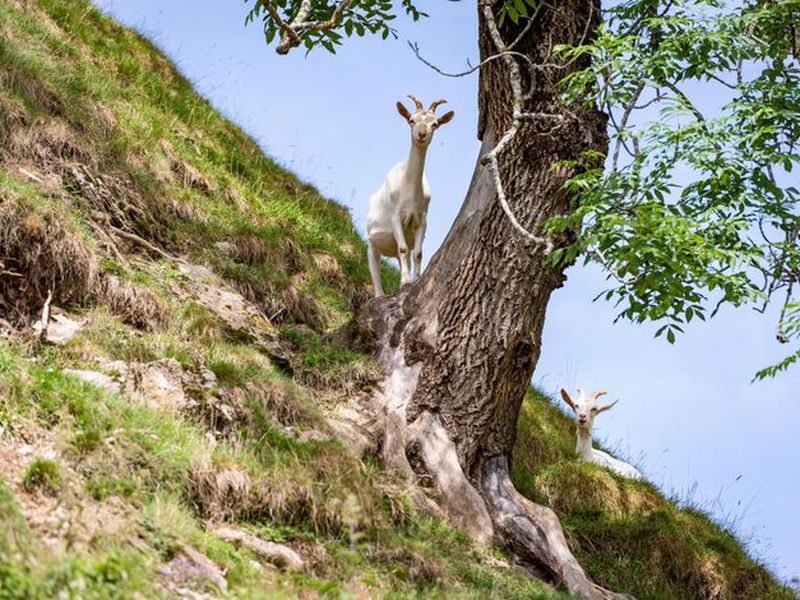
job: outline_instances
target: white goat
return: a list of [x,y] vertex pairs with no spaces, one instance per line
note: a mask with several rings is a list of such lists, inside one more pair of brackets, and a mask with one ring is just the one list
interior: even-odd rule
[[[380,256],[398,257],[401,271],[401,286],[419,277],[422,259],[422,244],[425,236],[427,212],[431,194],[424,172],[425,157],[435,129],[453,119],[454,111],[449,112],[437,118],[433,111],[446,100],[441,99],[434,101],[426,111],[420,100],[409,94],[417,109],[413,114],[399,101],[396,105],[398,113],[407,120],[411,129],[411,148],[408,160],[396,164],[388,173],[380,189],[370,197],[366,227],[368,242],[369,267],[376,297],[383,294],[380,277]],[[413,247],[413,273],[410,265],[409,247]]]
[[618,401],[605,404],[598,404],[596,400],[607,392],[598,390],[587,396],[582,389],[577,388],[578,398],[573,400],[564,388],[560,392],[563,399],[572,409],[575,413],[577,422],[577,442],[576,451],[580,459],[592,462],[609,469],[624,477],[635,479],[643,479],[642,474],[634,467],[603,452],[592,447],[592,428],[595,417],[600,413],[613,407]]

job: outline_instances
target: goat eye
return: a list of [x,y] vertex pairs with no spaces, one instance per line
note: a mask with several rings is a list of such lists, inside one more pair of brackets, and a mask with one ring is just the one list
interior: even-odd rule
[[592,408],[591,411],[592,413],[596,413],[597,412],[597,408]]

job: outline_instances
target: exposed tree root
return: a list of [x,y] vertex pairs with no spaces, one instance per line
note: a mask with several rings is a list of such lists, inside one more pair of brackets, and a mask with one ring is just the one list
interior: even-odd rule
[[483,473],[483,493],[496,529],[496,537],[501,544],[513,550],[515,554],[545,569],[552,578],[572,593],[593,599],[634,598],[630,595],[611,592],[591,582],[569,549],[559,519],[550,508],[535,504],[518,492],[511,481],[507,459],[503,457],[495,457],[485,463]]
[[482,543],[488,543],[492,541],[494,533],[491,517],[484,502],[479,493],[466,477],[459,464],[455,444],[451,441],[438,416],[426,411],[419,416],[408,428],[412,441],[419,445],[421,457],[435,484],[437,494],[449,518],[460,528]]
[[[406,365],[401,351],[384,351],[383,360],[389,374],[373,397],[352,402],[334,417],[334,428],[341,432],[344,421],[350,430],[360,431],[359,440],[373,440],[379,448],[385,467],[405,472],[414,501],[426,513],[442,514],[457,526],[481,543],[495,543],[508,549],[524,563],[529,565],[536,576],[543,576],[572,593],[592,600],[631,599],[631,595],[614,593],[591,582],[569,548],[558,518],[551,509],[531,502],[517,491],[510,479],[507,458],[497,457],[485,460],[478,486],[468,478],[459,462],[456,447],[437,414],[426,410],[409,423],[406,418],[406,407],[416,388],[419,367]],[[438,499],[438,508],[432,508],[430,499],[420,486],[423,479],[430,479]],[[347,440],[353,439],[352,435],[342,435]],[[358,443],[359,452],[365,449]]]

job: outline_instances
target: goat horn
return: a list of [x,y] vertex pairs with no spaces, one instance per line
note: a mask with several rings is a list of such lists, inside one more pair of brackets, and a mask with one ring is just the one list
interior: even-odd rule
[[416,97],[413,95],[408,94],[408,96],[414,103],[417,111],[423,111],[424,109],[422,102]]
[[433,112],[435,111],[438,106],[447,102],[447,100],[443,99],[438,99],[431,103],[431,104],[428,110],[428,111]]
[[615,401],[597,407],[597,412],[598,414],[604,411],[608,410],[614,406],[619,402],[619,400],[615,400]]
[[602,390],[595,390],[592,394],[593,398],[597,399],[599,397],[607,394],[607,392]]

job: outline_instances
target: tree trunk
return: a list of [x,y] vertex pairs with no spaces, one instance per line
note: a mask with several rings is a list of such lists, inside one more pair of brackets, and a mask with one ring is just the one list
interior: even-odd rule
[[[572,592],[596,599],[618,596],[591,583],[569,550],[557,518],[550,509],[538,506],[521,496],[510,481],[509,464],[519,409],[540,353],[542,326],[551,292],[564,283],[563,266],[553,266],[546,259],[544,246],[528,240],[515,229],[501,207],[491,174],[478,160],[465,202],[448,236],[421,278],[393,295],[371,301],[362,310],[352,332],[377,352],[386,376],[379,393],[359,411],[377,420],[382,456],[388,467],[401,469],[416,480],[433,483],[443,510],[454,522],[480,540],[500,543]],[[590,106],[561,106],[556,83],[569,72],[587,66],[579,60],[564,69],[537,69],[533,82],[524,61],[519,61],[525,89],[534,88],[523,111],[563,115],[564,124],[551,134],[552,122],[526,121],[498,159],[507,199],[519,222],[529,231],[540,234],[545,220],[568,211],[571,202],[562,185],[581,167],[560,167],[561,161],[582,161],[584,150],[607,151],[606,117]],[[569,0],[542,7],[528,32],[514,49],[540,64],[554,61],[550,51],[556,44],[577,44],[599,24],[599,0]],[[509,82],[509,65],[502,59],[489,62],[481,69],[479,89],[481,156],[490,151],[512,122],[512,94]],[[498,52],[481,13],[479,44],[482,59]],[[506,43],[515,39],[527,22],[514,26],[508,18],[501,33]],[[555,245],[570,243],[566,234]],[[497,15],[502,2],[493,7]]]

